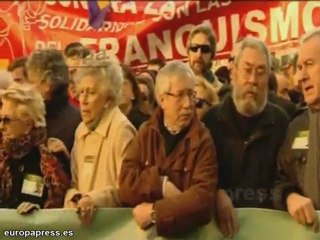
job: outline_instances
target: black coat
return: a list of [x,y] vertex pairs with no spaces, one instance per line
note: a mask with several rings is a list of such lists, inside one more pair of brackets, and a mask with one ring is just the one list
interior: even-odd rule
[[297,108],[295,104],[285,99],[278,96],[273,92],[269,92],[268,96],[269,102],[273,103],[274,104],[279,106],[285,110],[288,115],[290,119],[293,119],[297,111]]
[[219,165],[219,180],[218,184],[219,188],[226,190],[231,198],[235,207],[251,207],[272,208],[271,192],[276,173],[278,152],[284,140],[289,122],[288,117],[282,109],[268,102],[260,116],[259,121],[252,130],[252,134],[246,140],[241,136],[238,124],[234,118],[235,106],[230,95],[219,105],[214,107],[205,115],[203,120],[205,124],[209,129],[216,145]]
[[63,142],[70,152],[72,148],[74,143],[74,137],[76,128],[77,128],[81,121],[81,116],[79,110],[67,103],[63,106],[57,111],[51,114],[46,116],[48,138],[57,138]]

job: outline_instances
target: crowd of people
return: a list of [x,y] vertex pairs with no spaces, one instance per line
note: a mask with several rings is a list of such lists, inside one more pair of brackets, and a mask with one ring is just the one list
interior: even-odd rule
[[256,37],[246,37],[237,41],[229,59],[229,66],[223,66],[213,73],[212,65],[216,52],[216,36],[209,25],[198,25],[189,34],[187,45],[188,62],[174,61],[166,63],[160,59],[152,59],[145,70],[138,72],[126,65],[92,58],[90,50],[78,42],[70,43],[63,52],[51,49],[36,50],[29,56],[14,60],[6,70],[11,73],[1,77],[0,192],[0,208],[15,208],[21,214],[28,214],[38,209],[59,208],[74,208],[83,225],[90,225],[98,208],[132,207],[134,218],[140,228],[146,229],[154,225],[161,236],[172,236],[208,223],[214,217],[222,234],[228,237],[234,237],[241,227],[238,222],[236,208],[248,207],[285,210],[299,223],[311,227],[316,233],[319,229],[319,220],[315,211],[320,208],[320,30],[316,29],[302,36],[296,56],[287,68],[280,70],[265,43]]

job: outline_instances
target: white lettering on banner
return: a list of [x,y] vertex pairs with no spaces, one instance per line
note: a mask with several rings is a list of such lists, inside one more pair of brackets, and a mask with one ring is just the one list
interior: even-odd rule
[[88,19],[81,18],[80,17],[79,22],[76,27],[75,30],[76,31],[82,32],[83,31],[88,31],[90,26],[89,27]]
[[196,1],[196,12],[199,13],[204,12],[208,9],[204,8],[201,8],[201,3],[204,1]]
[[52,6],[56,5],[60,5],[67,8],[70,7],[77,9],[81,8],[80,7],[86,10],[88,10],[88,7],[87,0],[54,0],[46,0],[46,5]]
[[[299,8],[299,2],[289,2],[286,11],[286,16],[284,16],[284,13],[281,7],[273,8],[270,10],[271,28],[271,42],[275,43],[275,42],[287,40],[289,36],[289,28],[291,25],[291,38],[298,38],[298,32],[299,20],[298,16]],[[280,39],[279,41],[278,34],[279,32],[280,34]]]
[[306,5],[303,10],[302,16],[303,16],[302,20],[304,31],[306,31],[306,32],[316,27],[313,23],[312,19],[313,15],[313,10],[316,8],[320,8],[320,2],[318,1],[314,1],[306,3]]
[[262,23],[257,22],[257,21],[253,21],[253,19],[257,19],[259,21],[264,20],[265,20],[266,16],[265,15],[261,10],[253,10],[248,13],[245,20],[245,26],[249,31],[258,33],[258,35],[257,37],[264,41],[267,39],[267,31],[266,26]]
[[51,20],[49,25],[50,29],[55,29],[60,27],[62,22],[62,18],[59,16],[53,16]]
[[172,44],[171,39],[171,35],[170,30],[166,30],[164,31],[163,32],[163,38],[164,40],[162,41],[157,37],[155,33],[153,33],[147,34],[147,36],[149,52],[150,59],[158,57],[157,52],[158,49],[161,52],[165,59],[172,59],[173,57]]
[[224,6],[222,7],[230,5],[232,2],[231,0],[226,0],[221,2],[221,6]]
[[[68,30],[84,32],[83,31],[89,32],[87,31],[92,31],[92,27],[90,25],[89,27],[88,19],[86,18],[73,18],[66,16],[58,16],[60,15],[53,16],[46,14],[44,14],[40,16],[41,21],[40,19],[38,26],[39,29],[44,30],[48,28],[51,29],[61,29]],[[137,26],[145,23],[145,21],[143,20],[139,22],[115,22],[105,21],[104,27],[100,28],[97,32],[108,32],[112,33],[116,32],[120,32],[127,28],[131,26]]]
[[93,57],[94,57],[99,60],[103,60],[101,59],[108,60],[118,62],[120,62],[118,57],[117,56],[118,52],[120,48],[119,43],[117,38],[113,38],[112,37],[108,38],[103,38],[99,39],[95,38],[81,38],[80,41],[82,44],[87,46],[94,45],[98,45],[99,49],[102,49],[96,53]]
[[[105,26],[99,29],[97,35],[95,35],[88,23],[87,18],[74,18],[71,16],[64,16],[57,14],[48,15],[47,13],[40,15],[40,20],[37,24],[38,28],[42,30],[51,29],[62,29],[67,31],[87,32],[95,37],[89,38],[81,38],[81,42],[87,45],[95,45],[104,52],[100,53],[99,58],[113,59],[119,62],[119,54],[123,55],[123,62],[130,64],[138,62],[137,65],[145,63],[151,58],[155,58],[162,54],[165,59],[182,58],[187,57],[187,52],[186,45],[184,41],[186,35],[191,31],[194,26],[193,24],[182,25],[177,29],[169,27],[169,29],[157,29],[157,23],[150,23],[150,19],[137,22],[115,22],[105,21]],[[273,47],[275,43],[298,38],[300,34],[316,26],[313,16],[315,10],[320,8],[320,1],[316,2],[311,1],[306,3],[294,1],[286,4],[287,7],[275,7],[265,9],[265,12],[257,9],[253,9],[247,12],[236,13],[227,15],[218,14],[215,18],[207,19],[203,22],[216,26],[214,29],[217,34],[217,46],[218,56],[226,56],[231,49],[229,49],[238,38],[239,34],[255,34]],[[152,17],[153,22],[161,19],[169,21],[174,18],[187,18],[191,13],[190,11],[191,1],[179,2],[170,1],[159,4],[153,1],[144,3],[144,13]],[[192,9],[197,12],[205,12],[215,7],[220,8],[231,4],[230,0],[226,1],[197,1]],[[140,11],[138,3],[128,4],[112,1],[111,4],[120,12],[127,12],[129,16],[136,11]],[[143,29],[136,36],[120,34],[113,35],[109,33],[117,33],[128,29],[128,32],[133,32],[133,28]],[[42,48],[47,47],[48,42],[42,42],[38,41],[36,44],[37,48]],[[79,2],[68,1],[69,6],[75,6],[82,7],[83,4]],[[151,32],[146,32],[146,27],[152,24]],[[123,41],[123,45],[120,52],[120,47],[119,36]],[[108,33],[105,37],[100,38],[103,32]],[[54,3],[62,5],[59,0]],[[50,5],[54,5],[51,1]],[[177,53],[174,52],[175,48]]]
[[160,8],[159,14],[161,17],[162,15],[165,20],[172,20],[174,18],[175,14],[175,3],[171,1],[169,1],[167,2]]
[[39,50],[48,49],[56,49],[60,50],[61,48],[61,41],[47,41],[49,42],[41,41],[37,40],[35,44],[34,50],[35,49]]
[[125,51],[124,62],[125,64],[129,64],[134,61],[137,60],[138,60],[143,63],[148,61],[146,56],[141,46],[137,37],[138,36],[133,35],[129,35],[127,39]]
[[158,15],[158,10],[156,8],[152,8],[153,4],[153,2],[148,2],[144,9],[144,14],[147,15]]
[[227,35],[228,37],[227,30],[226,17],[224,16],[218,18],[218,24],[219,28],[218,33],[219,38],[218,36],[217,46],[216,47],[217,51],[220,51],[224,49],[227,43]]
[[219,1],[215,1],[213,0],[211,1],[207,1],[209,2],[208,9],[208,10],[212,10],[210,9],[214,7],[216,8],[220,8],[220,4]]
[[238,14],[234,14],[232,15],[231,16],[231,23],[232,33],[231,31],[232,37],[232,41],[233,45],[238,39],[238,36],[240,28],[240,15]]
[[177,16],[179,20],[182,16],[183,13],[183,16],[189,16],[190,14],[189,7],[189,3],[191,2],[187,1],[183,3],[185,4],[178,7],[177,8]]
[[99,49],[103,50],[103,51],[108,59],[112,61],[120,62],[118,57],[117,56],[118,53],[120,48],[118,39],[116,38],[111,37],[109,38],[104,38],[100,39],[99,44]]
[[175,46],[178,53],[182,56],[186,57],[187,55],[187,50],[185,45],[184,47],[183,40],[183,36],[186,32],[190,32],[193,27],[194,29],[195,25],[191,24],[187,24],[182,26],[176,31],[175,38]]

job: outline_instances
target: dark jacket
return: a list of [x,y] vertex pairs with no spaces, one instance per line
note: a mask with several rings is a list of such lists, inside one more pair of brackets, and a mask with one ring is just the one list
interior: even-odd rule
[[49,104],[46,105],[46,109],[47,113],[46,116],[47,130],[48,138],[57,138],[62,141],[70,152],[72,148],[74,143],[74,139],[75,131],[81,121],[81,116],[79,110],[74,107],[67,101],[59,105]]
[[[133,207],[144,202],[150,202],[155,203],[154,207],[156,214],[156,226],[158,234],[168,236],[187,231],[192,227],[205,224],[210,221],[212,214],[212,207],[214,199],[217,181],[217,168],[215,151],[215,147],[208,131],[203,124],[194,116],[189,130],[181,141],[176,146],[170,154],[166,157],[165,152],[164,139],[159,130],[159,121],[163,121],[162,111],[159,108],[153,115],[150,120],[141,126],[138,133],[132,142],[123,161],[119,179],[119,193],[121,201],[126,205]],[[160,176],[168,176],[168,180],[172,182],[182,193],[176,196],[168,198],[163,198],[162,187]]]
[[140,128],[141,124],[148,120],[150,117],[150,116],[144,113],[137,108],[133,108],[128,114],[127,117],[134,127],[138,130]]
[[[75,108],[68,102],[67,85],[59,85],[53,90],[52,95],[50,101],[45,101],[46,107],[46,112],[47,136],[49,138],[56,138],[62,141],[69,151],[70,153],[74,143],[74,138],[76,129],[81,121],[81,116],[79,110]],[[61,151],[59,154],[60,155],[59,160],[63,164],[64,170],[71,176],[70,161]]]
[[308,149],[292,149],[293,143],[295,138],[299,132],[305,131],[309,131],[309,115],[308,110],[305,110],[291,122],[285,142],[279,154],[279,163],[278,172],[273,193],[274,193],[274,204],[277,209],[287,210],[286,202],[286,198],[290,193],[295,192],[301,194],[303,193],[304,186],[303,181],[303,171],[306,164],[307,160]]
[[285,110],[288,115],[290,119],[293,119],[297,110],[297,108],[295,104],[285,99],[278,96],[273,92],[269,92],[268,97],[269,101],[274,104],[279,106]]
[[272,188],[275,176],[277,166],[276,161],[278,153],[284,139],[289,120],[287,116],[282,109],[272,104],[268,103],[262,113],[260,119],[248,139],[243,139],[239,129],[238,124],[234,118],[235,107],[232,99],[229,95],[224,102],[211,109],[204,117],[203,121],[209,129],[216,145],[219,168],[219,176],[218,187],[227,191],[232,200],[235,207],[251,207],[272,208],[272,202],[269,195]]
[[[16,208],[23,202],[30,202],[38,205],[42,208],[62,208],[65,194],[70,185],[70,179],[68,175],[64,170],[57,156],[49,152],[45,144],[41,144],[32,148],[27,155],[19,159],[12,159],[4,149],[3,146],[0,146],[0,171],[1,179],[0,184],[6,188],[0,190],[0,208]],[[33,192],[29,192],[32,185],[28,187],[28,182],[37,182],[37,191]]]

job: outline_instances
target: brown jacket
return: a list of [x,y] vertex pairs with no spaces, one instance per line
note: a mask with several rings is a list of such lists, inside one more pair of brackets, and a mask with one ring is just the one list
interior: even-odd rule
[[[133,207],[144,202],[151,202],[155,203],[154,207],[156,214],[156,227],[159,235],[171,235],[188,230],[190,227],[207,223],[211,220],[213,203],[217,184],[217,164],[215,147],[208,130],[205,127],[195,116],[193,120],[189,131],[180,143],[178,143],[172,153],[166,158],[165,153],[164,140],[159,131],[159,121],[163,121],[162,112],[159,108],[153,115],[149,121],[141,126],[137,135],[129,147],[126,157],[124,159],[119,178],[119,188],[120,199],[123,203]],[[162,183],[159,176],[166,176],[182,193],[176,196],[164,199],[162,192]]]

